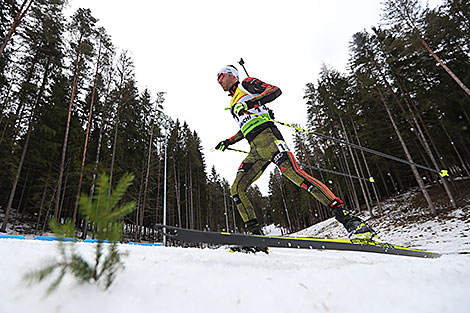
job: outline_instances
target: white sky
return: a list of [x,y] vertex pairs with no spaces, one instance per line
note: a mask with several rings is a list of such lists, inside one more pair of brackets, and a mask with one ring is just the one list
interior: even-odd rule
[[[310,82],[316,82],[322,63],[342,71],[346,71],[349,43],[353,34],[379,24],[381,11],[381,1],[377,0],[250,0],[229,1],[189,0],[144,1],[140,0],[70,0],[71,11],[80,7],[90,8],[94,17],[99,19],[99,25],[105,27],[117,47],[129,51],[135,63],[136,78],[141,88],[147,87],[155,94],[160,91],[167,92],[164,106],[166,114],[185,122],[201,137],[208,173],[214,164],[222,177],[232,183],[239,165],[243,160],[244,154],[231,151],[210,151],[219,141],[230,137],[238,131],[236,123],[224,108],[228,106],[230,99],[216,81],[218,70],[229,63],[238,67],[242,79],[246,77],[241,67],[236,63],[242,58],[250,75],[281,88],[283,94],[268,106],[275,111],[277,121],[306,125],[306,107],[303,98],[305,85]],[[275,168],[272,164],[258,182],[261,191],[267,196],[269,172]],[[293,148],[291,137],[293,130],[279,126],[288,144]],[[233,147],[248,150],[248,143],[244,140]]]

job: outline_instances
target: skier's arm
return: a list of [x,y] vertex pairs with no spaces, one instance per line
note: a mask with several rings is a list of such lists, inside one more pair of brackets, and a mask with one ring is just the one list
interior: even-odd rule
[[229,144],[230,145],[234,144],[242,140],[243,138],[244,140],[244,136],[241,130],[239,130],[235,135],[228,139],[227,140]]
[[247,101],[246,100],[247,105],[251,108],[255,107],[256,105],[260,105],[268,103],[272,101],[278,97],[282,94],[281,90],[276,86],[265,83],[258,79],[251,77],[249,77],[243,80],[242,85],[247,91],[253,94],[257,94],[255,97]]
[[235,135],[228,139],[221,141],[215,148],[215,149],[223,151],[229,146],[243,139],[244,139],[243,133],[242,133],[240,129]]

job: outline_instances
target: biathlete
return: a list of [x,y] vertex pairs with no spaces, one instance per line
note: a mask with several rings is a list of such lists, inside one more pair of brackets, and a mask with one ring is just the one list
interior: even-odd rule
[[317,199],[324,205],[329,207],[338,221],[343,224],[352,238],[364,238],[369,239],[377,235],[366,223],[356,216],[346,207],[345,203],[332,192],[325,184],[309,175],[300,168],[293,154],[289,149],[276,125],[271,121],[262,118],[271,118],[271,112],[265,105],[281,95],[281,91],[278,87],[265,83],[258,79],[249,76],[240,83],[238,70],[232,65],[227,65],[218,72],[218,81],[224,91],[228,92],[231,98],[230,109],[233,117],[238,124],[240,129],[233,137],[222,141],[215,148],[222,151],[245,138],[250,143],[250,152],[239,167],[235,180],[231,188],[231,195],[244,222],[247,230],[253,234],[263,234],[252,204],[246,194],[248,187],[256,181],[271,162],[277,165],[283,175],[299,187],[304,189]]

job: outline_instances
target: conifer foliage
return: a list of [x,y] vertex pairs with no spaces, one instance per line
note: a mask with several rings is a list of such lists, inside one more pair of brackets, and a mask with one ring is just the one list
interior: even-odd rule
[[[138,88],[134,70],[134,61],[128,51],[116,47],[97,17],[88,9],[82,7],[68,17],[64,15],[67,0],[10,1],[2,0],[0,12],[0,40],[8,39],[0,61],[0,231],[31,233],[39,234],[50,231],[49,221],[52,217],[60,224],[69,219],[73,222],[80,238],[90,237],[93,225],[78,208],[80,195],[84,193],[92,199],[97,191],[97,173],[108,173],[110,191],[125,173],[134,173],[135,179],[124,197],[136,202],[136,208],[122,219],[125,241],[157,240],[157,236],[152,227],[155,223],[162,223],[163,214],[164,184],[165,138],[168,138],[167,223],[193,228],[223,228],[223,209],[221,218],[209,218],[208,178],[199,134],[186,123],[178,121],[168,127],[164,117],[165,92]],[[215,206],[224,208],[223,199],[217,198]],[[21,9],[21,24],[16,18]],[[12,24],[16,30],[9,34]],[[217,187],[223,189],[220,180]]]
[[[136,209],[123,217],[123,241],[160,240],[151,226],[162,222],[164,198],[167,205],[166,224],[197,229],[240,231],[243,224],[229,195],[230,187],[214,168],[207,172],[200,136],[187,123],[177,119],[169,126],[164,114],[165,92],[138,88],[131,53],[116,47],[97,17],[88,9],[80,8],[69,17],[63,15],[67,0],[0,0],[0,42],[4,43],[0,59],[0,231],[41,234],[50,230],[48,221],[53,217],[60,225],[70,218],[80,238],[92,236],[95,226],[79,208],[79,196],[84,193],[92,200],[97,192],[97,173],[108,173],[110,191],[125,173],[134,173],[134,181],[123,198],[127,201],[135,201]],[[383,4],[383,24],[354,34],[350,41],[348,70],[344,73],[324,64],[317,82],[306,82],[305,99],[308,118],[307,129],[418,163],[437,170],[448,169],[451,178],[442,178],[432,172],[417,169],[308,134],[295,134],[293,147],[299,162],[309,174],[325,183],[354,210],[368,210],[371,216],[380,214],[380,199],[418,186],[422,192],[424,201],[420,204],[425,212],[438,215],[438,206],[458,207],[460,199],[456,181],[470,176],[470,117],[468,89],[470,85],[470,29],[468,0],[443,0],[441,5],[433,9],[423,7],[418,0],[386,0]],[[256,187],[248,191],[260,221],[267,224],[274,223],[294,231],[331,217],[327,208],[275,172],[270,175],[269,197],[263,197]],[[439,206],[426,192],[432,185],[444,190]],[[331,171],[347,174],[339,177]]]
[[41,282],[58,271],[57,275],[48,288],[48,292],[54,291],[59,285],[65,275],[69,273],[81,283],[91,282],[102,283],[104,289],[109,288],[116,276],[119,269],[123,269],[122,254],[118,248],[118,243],[122,238],[123,218],[135,209],[135,202],[120,203],[127,189],[131,184],[134,178],[132,175],[126,174],[121,179],[114,190],[109,194],[109,178],[105,175],[99,176],[97,190],[93,200],[84,194],[79,198],[80,207],[83,214],[91,223],[93,235],[96,240],[94,260],[88,260],[79,254],[75,246],[76,236],[73,223],[70,221],[62,225],[58,224],[56,220],[52,219],[50,225],[59,241],[59,259],[54,259],[41,269],[32,271],[25,275],[25,279],[31,282]]
[[[323,65],[317,82],[307,84],[305,94],[308,116],[308,128],[319,133],[360,145],[420,164],[436,170],[449,169],[450,177],[444,178],[433,172],[420,169],[357,150],[308,134],[296,134],[295,151],[300,163],[307,165],[305,169],[311,174],[324,182],[355,211],[369,210],[371,216],[380,214],[380,199],[414,188],[421,190],[424,199],[419,203],[425,214],[439,214],[438,205],[442,208],[455,208],[463,204],[456,182],[470,178],[470,140],[470,102],[466,87],[470,86],[469,11],[468,1],[447,0],[434,9],[423,7],[419,0],[385,0],[383,4],[383,20],[380,26],[354,34],[350,41],[348,70],[343,73],[327,65]],[[302,229],[304,219],[311,224],[331,216],[329,212],[310,197],[307,202],[302,202],[305,193],[290,189],[291,184],[278,175],[272,175],[270,186],[270,205],[276,222],[291,230]],[[427,191],[433,186],[442,191],[440,199],[432,199]],[[349,175],[345,177],[312,169],[312,167],[331,170]],[[374,177],[374,183],[367,181],[368,177]],[[354,179],[350,176],[362,177],[366,180]]]

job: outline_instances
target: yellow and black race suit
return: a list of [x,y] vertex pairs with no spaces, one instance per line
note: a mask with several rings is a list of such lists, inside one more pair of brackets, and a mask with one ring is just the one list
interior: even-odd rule
[[[245,223],[249,224],[256,220],[255,212],[251,203],[246,194],[248,187],[259,178],[268,165],[272,162],[278,166],[284,176],[311,194],[323,204],[328,206],[337,198],[328,187],[302,170],[286,144],[281,134],[273,122],[248,114],[237,115],[231,114],[239,126],[240,130],[236,135],[226,141],[231,144],[246,138],[250,145],[250,152],[238,169],[236,178],[231,188],[231,194]],[[281,91],[278,87],[267,84],[255,78],[248,77],[240,84],[236,84],[230,91],[232,109],[237,102],[243,102],[247,103],[249,113],[260,116],[270,117],[270,112],[265,105],[281,95]]]

